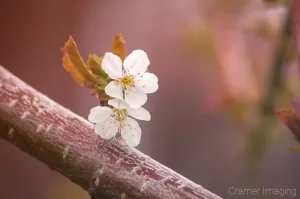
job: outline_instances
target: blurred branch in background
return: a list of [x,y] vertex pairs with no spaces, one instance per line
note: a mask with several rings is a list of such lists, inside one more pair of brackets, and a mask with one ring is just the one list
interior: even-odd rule
[[[278,111],[277,114],[279,119],[289,128],[298,142],[299,144],[300,142],[300,130],[299,126],[300,122],[300,106],[299,97],[295,98],[297,99],[291,100],[291,104],[292,108],[290,109],[283,109]],[[300,24],[300,15],[299,10],[300,6],[300,2],[296,0],[292,0],[290,6],[291,4],[291,32],[293,39],[294,48],[296,49],[298,70],[299,72],[300,61],[299,57],[300,49],[300,28],[299,30]],[[300,151],[300,145],[296,146],[290,148],[296,151]]]
[[291,35],[291,20],[290,13],[288,10],[288,14],[285,18],[280,37],[276,47],[274,56],[273,67],[268,85],[266,92],[265,98],[262,100],[260,108],[261,116],[262,116],[258,125],[254,128],[253,132],[250,132],[249,137],[246,144],[248,156],[251,161],[247,163],[251,165],[257,166],[256,163],[261,157],[265,147],[270,140],[270,134],[275,133],[271,131],[274,130],[274,126],[277,122],[277,118],[275,116],[276,100],[279,94],[283,91],[284,87],[284,66],[286,58],[285,54],[287,47],[287,42]]
[[[264,152],[266,146],[274,140],[283,129],[275,115],[275,108],[286,105],[289,99],[295,95],[299,77],[294,74],[288,74],[293,67],[294,59],[296,58],[292,44],[290,26],[290,17],[289,10],[287,5],[288,1],[253,1],[243,0],[245,1],[232,0],[226,3],[219,0],[213,0],[199,16],[199,20],[190,31],[189,43],[193,53],[199,60],[202,65],[201,70],[209,76],[210,82],[205,86],[209,87],[211,91],[206,99],[205,107],[209,106],[211,111],[225,111],[227,117],[232,119],[239,124],[243,124],[245,128],[246,141],[244,145],[246,152],[246,159],[247,166],[257,166]],[[209,10],[218,10],[217,14]]]
[[300,1],[294,0],[292,0],[290,4],[291,6],[291,16],[292,24],[291,28],[292,32],[292,36],[294,41],[294,46],[296,50],[297,54],[298,68],[300,68],[300,11],[299,13],[300,7]]
[[188,199],[218,199],[219,197],[155,161],[133,148],[126,147],[120,140],[106,141],[98,137],[93,131],[93,125],[39,93],[0,66],[0,137],[14,144],[22,150],[46,164],[50,168],[59,172],[89,192],[93,198],[98,199],[110,198],[127,199],[141,198]]

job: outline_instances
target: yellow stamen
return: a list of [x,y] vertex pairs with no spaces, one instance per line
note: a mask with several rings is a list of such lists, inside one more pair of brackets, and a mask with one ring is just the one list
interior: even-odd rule
[[134,76],[132,75],[125,75],[125,76],[121,78],[116,80],[117,82],[117,83],[121,84],[126,95],[130,90],[131,90],[135,88]]
[[118,109],[114,109],[114,114],[113,116],[115,119],[116,120],[120,123],[120,128],[123,128],[124,126],[124,122],[128,116],[127,110],[125,109],[120,110]]

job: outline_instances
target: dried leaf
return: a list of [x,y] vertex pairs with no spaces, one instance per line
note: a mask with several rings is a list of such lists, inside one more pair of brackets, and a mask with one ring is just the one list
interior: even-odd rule
[[94,88],[97,83],[96,79],[94,77],[87,68],[81,57],[77,48],[76,44],[71,36],[70,36],[64,47],[63,65],[66,71],[70,72],[75,81],[82,86],[91,87],[89,88]]
[[121,33],[118,33],[115,37],[115,38],[113,42],[112,49],[112,53],[114,53],[114,54],[119,56],[122,61],[126,60],[125,59],[126,53],[126,43]]

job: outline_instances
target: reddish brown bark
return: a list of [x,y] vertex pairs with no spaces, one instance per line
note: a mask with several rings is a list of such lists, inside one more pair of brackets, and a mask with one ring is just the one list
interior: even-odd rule
[[93,132],[93,125],[70,111],[51,100],[29,86],[0,66],[0,137],[14,144],[22,150],[43,162],[53,169],[59,172],[86,190],[97,199],[106,198],[118,198],[122,199],[137,198],[190,199],[196,198],[215,199],[219,197],[157,162],[135,149],[130,148],[124,145],[117,140],[109,141],[104,141]]

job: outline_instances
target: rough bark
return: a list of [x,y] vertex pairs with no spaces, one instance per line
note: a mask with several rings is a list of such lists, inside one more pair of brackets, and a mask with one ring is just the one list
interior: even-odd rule
[[51,100],[20,80],[1,66],[0,67],[0,137],[14,144],[22,150],[41,161],[68,178],[73,182],[79,185],[90,193],[95,199],[108,198],[118,198],[122,199],[137,198],[190,199],[198,198],[209,199],[218,199],[219,197],[164,166],[135,149],[129,148],[116,139],[112,141],[104,141],[94,133],[92,124]]

